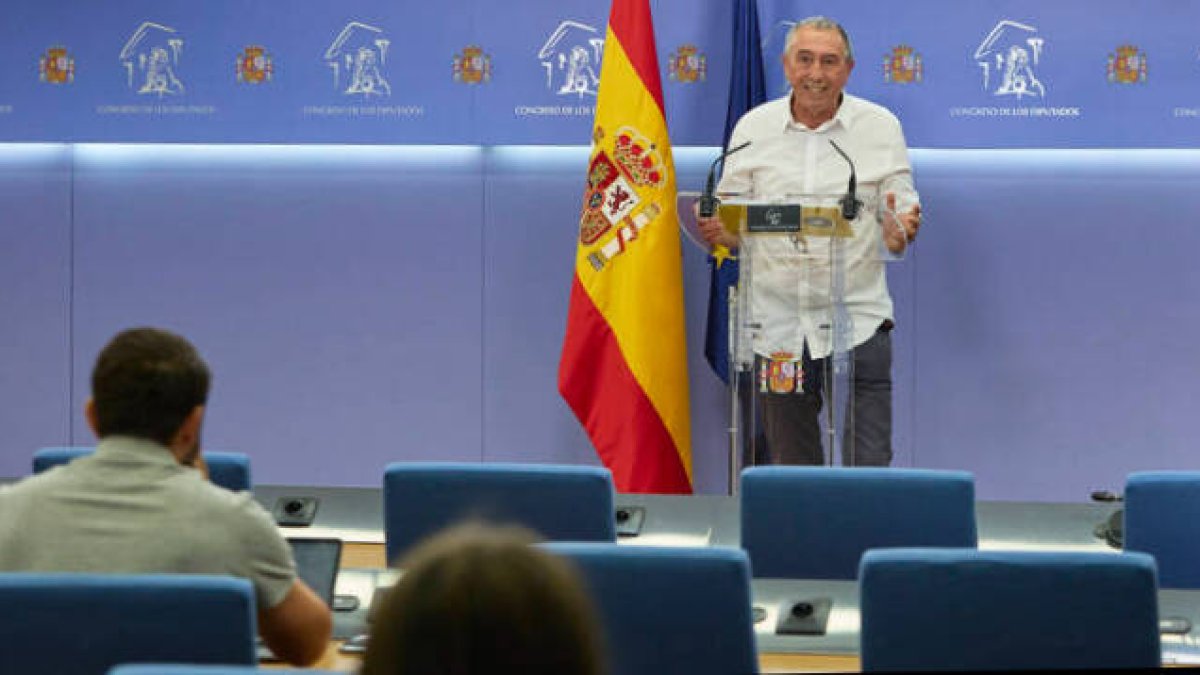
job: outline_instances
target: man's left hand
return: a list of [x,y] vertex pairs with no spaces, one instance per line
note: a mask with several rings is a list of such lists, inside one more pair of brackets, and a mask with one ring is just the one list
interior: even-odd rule
[[902,213],[897,213],[895,209],[896,198],[894,193],[889,192],[886,196],[886,207],[883,225],[885,246],[893,253],[899,253],[905,250],[907,245],[915,240],[921,224],[921,208],[919,204],[914,205],[909,211]]
[[193,462],[192,467],[200,472],[204,479],[209,480],[210,476],[208,468],[202,452],[197,452],[196,456]]

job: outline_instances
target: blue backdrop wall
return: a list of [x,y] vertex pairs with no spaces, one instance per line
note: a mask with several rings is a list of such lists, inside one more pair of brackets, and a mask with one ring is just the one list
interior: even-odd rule
[[[584,0],[398,2],[383,0],[173,0],[59,0],[51,8],[33,0],[12,0],[0,8],[0,129],[7,141],[110,142],[481,144],[586,144],[589,138],[609,3]],[[835,14],[852,35],[856,65],[850,89],[900,112],[911,143],[918,147],[1191,147],[1200,126],[1200,101],[1196,97],[1200,46],[1193,29],[1200,21],[1200,4],[1178,0],[1141,0],[1136,12],[1117,0],[908,0],[904,2],[759,0],[769,94],[782,96],[786,84],[777,58],[787,29],[797,18],[813,14]],[[676,145],[714,145],[720,142],[729,76],[732,4],[724,0],[651,0],[672,139]]]
[[[53,13],[24,0],[0,9],[0,162],[0,476],[23,476],[37,446],[92,442],[80,415],[91,360],[111,333],[133,324],[164,324],[193,338],[217,371],[205,445],[252,453],[258,482],[376,486],[383,464],[400,458],[596,462],[591,446],[554,390],[594,99],[607,2],[349,2],[65,2]],[[899,465],[972,469],[983,498],[1077,500],[1139,468],[1195,468],[1189,392],[1199,367],[1185,340],[1200,327],[1193,219],[1200,210],[1200,151],[1193,150],[1200,120],[1200,39],[1183,32],[1200,18],[1196,3],[1150,2],[1131,18],[1118,2],[911,2],[882,9],[873,2],[763,2],[759,6],[771,65],[786,21],[814,13],[836,14],[852,32],[858,61],[849,89],[890,105],[905,122],[927,218],[918,247],[889,273],[898,308],[896,430]],[[719,142],[728,77],[728,2],[654,1],[659,52],[680,186],[697,188]],[[702,492],[724,491],[726,397],[701,357],[708,268],[699,250],[684,247],[696,482]]]

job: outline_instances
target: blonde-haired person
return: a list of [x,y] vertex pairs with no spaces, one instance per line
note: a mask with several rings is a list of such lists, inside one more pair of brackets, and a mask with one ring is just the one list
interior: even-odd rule
[[420,543],[400,562],[405,574],[384,596],[372,623],[361,675],[468,675],[492,673],[599,675],[605,672],[600,625],[578,572],[567,561],[531,545],[538,539],[531,531],[517,527],[490,527],[478,523],[452,527]]

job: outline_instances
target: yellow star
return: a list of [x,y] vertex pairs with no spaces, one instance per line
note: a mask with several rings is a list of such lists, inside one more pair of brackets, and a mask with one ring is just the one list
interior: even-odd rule
[[719,269],[726,260],[736,260],[736,256],[732,255],[727,247],[721,245],[717,245],[711,254],[716,263],[716,267]]

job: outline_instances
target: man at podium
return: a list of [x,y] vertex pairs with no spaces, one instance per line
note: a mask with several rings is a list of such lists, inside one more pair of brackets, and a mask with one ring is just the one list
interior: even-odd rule
[[[883,250],[899,256],[915,238],[921,221],[921,208],[912,181],[905,140],[898,119],[885,108],[842,91],[855,64],[849,38],[840,24],[821,16],[799,21],[788,34],[781,63],[792,90],[788,96],[752,108],[737,122],[728,147],[748,146],[728,156],[718,193],[787,201],[797,195],[842,194],[854,209],[841,211],[854,226],[855,247],[847,248],[850,257],[839,292],[847,317],[844,348],[853,350],[849,404],[841,460],[848,465],[887,466],[891,460],[891,378],[893,305],[887,288]],[[751,302],[758,335],[753,341],[756,401],[761,411],[769,458],[774,464],[825,464],[820,418],[823,382],[835,344],[829,328],[830,300],[823,306],[799,295],[812,260],[796,253],[810,242],[799,234],[757,240],[747,255],[755,274]],[[699,219],[699,228],[708,243],[738,250],[740,241],[716,216]],[[881,255],[862,255],[876,249]]]

